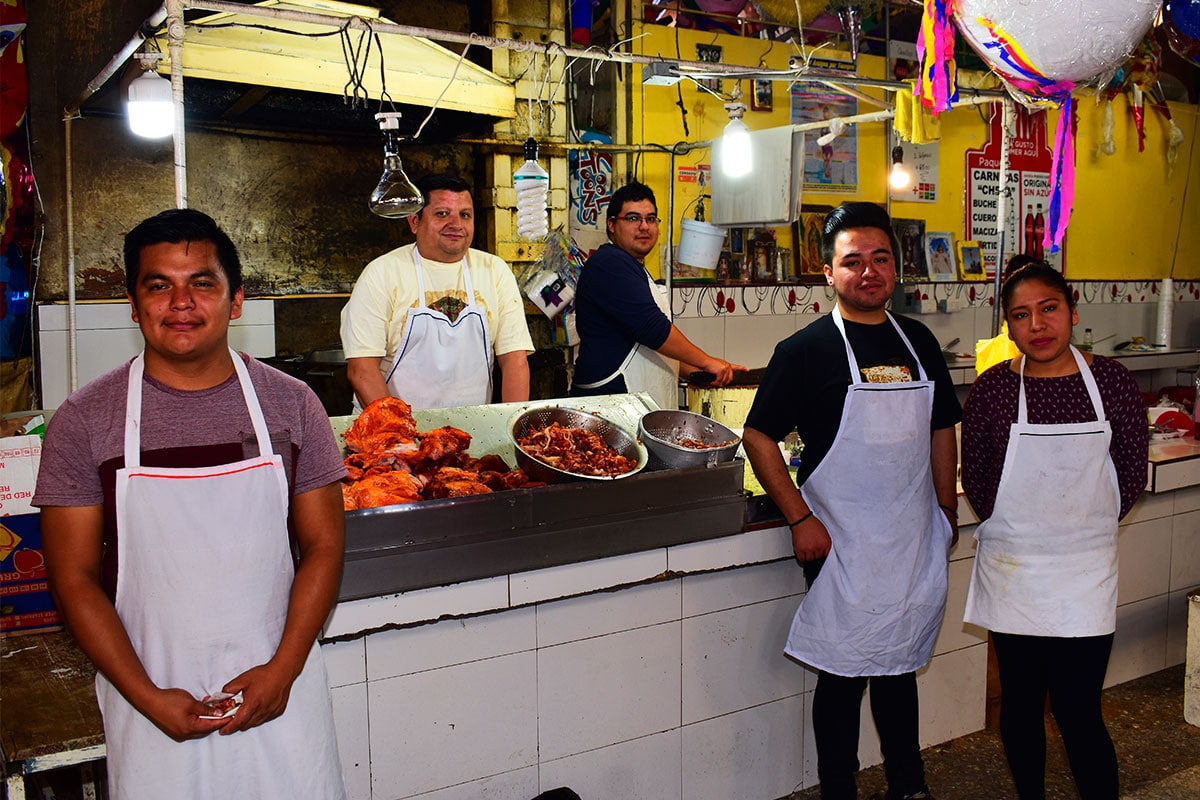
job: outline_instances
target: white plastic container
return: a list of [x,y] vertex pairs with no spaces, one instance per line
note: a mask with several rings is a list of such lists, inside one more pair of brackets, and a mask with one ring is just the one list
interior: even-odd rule
[[713,270],[717,266],[726,234],[725,229],[702,221],[684,219],[681,224],[682,229],[676,258],[677,264],[705,270]]

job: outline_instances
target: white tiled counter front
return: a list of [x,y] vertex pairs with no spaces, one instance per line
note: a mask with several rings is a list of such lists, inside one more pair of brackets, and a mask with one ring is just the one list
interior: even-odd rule
[[[817,780],[807,705],[815,682],[813,674],[782,654],[783,642],[805,586],[785,528],[775,527],[722,538],[451,586],[341,603],[328,622],[324,650],[330,674],[343,765],[352,799],[393,798],[527,800],[545,789],[568,784],[584,797],[773,800]],[[920,677],[923,704],[922,743],[933,744],[982,728],[986,652],[980,632],[966,630],[960,621],[970,567],[970,548],[959,544],[950,567],[950,602],[933,663]],[[865,719],[861,757],[865,766],[880,760],[872,725]]]

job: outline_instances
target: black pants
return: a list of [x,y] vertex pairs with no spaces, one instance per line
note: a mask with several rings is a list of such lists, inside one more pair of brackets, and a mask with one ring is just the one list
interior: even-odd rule
[[880,739],[885,771],[890,792],[900,797],[922,791],[925,785],[924,768],[919,745],[918,701],[916,675],[912,672],[894,676],[846,677],[820,672],[813,698],[813,723],[818,760],[818,773],[822,800],[857,800],[855,774],[858,770],[859,721],[862,699],[869,681],[871,689],[870,707]]
[[1116,800],[1118,796],[1118,772],[1115,751],[1101,713],[1101,693],[1114,635],[1072,638],[1026,636],[992,632],[1001,685],[1001,736],[1020,800],[1042,800],[1045,796],[1045,772],[1046,746],[1044,708],[1047,695],[1062,738],[1081,800]]

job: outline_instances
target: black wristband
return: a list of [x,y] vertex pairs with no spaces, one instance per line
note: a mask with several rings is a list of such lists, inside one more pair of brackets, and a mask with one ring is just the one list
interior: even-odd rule
[[953,519],[957,521],[958,517],[957,509],[944,504],[939,503],[939,507],[951,515]]
[[810,510],[809,512],[804,515],[800,518],[794,521],[789,523],[788,526],[790,529],[802,523],[810,518],[814,516],[814,512]]

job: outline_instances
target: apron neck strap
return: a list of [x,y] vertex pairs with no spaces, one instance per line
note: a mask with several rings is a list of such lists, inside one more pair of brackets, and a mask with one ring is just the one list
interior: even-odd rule
[[[144,373],[144,350],[131,363],[128,380],[124,442],[125,468],[140,466],[140,429],[142,406],[142,393]],[[260,457],[273,455],[272,445],[262,409],[252,385],[248,370],[240,355],[230,347],[230,353],[257,440]]]
[[[418,248],[415,244],[413,250],[413,257],[416,268],[418,288],[418,302],[420,306],[425,306],[425,289],[423,261]],[[464,289],[466,297],[466,305],[474,305],[475,298],[469,264],[469,250],[461,261],[463,272]]]
[[[1097,421],[1102,422],[1106,419],[1102,400],[1092,371],[1081,352],[1072,345],[1068,346],[1075,360],[1093,406]],[[1022,353],[1019,370],[1018,423],[1023,425],[1027,423],[1028,418],[1024,379],[1026,358]]]
[[[850,368],[851,384],[861,384],[865,382],[862,378],[855,355],[848,339],[843,318],[840,311],[840,306],[835,304],[832,314],[834,323],[842,337],[845,347]],[[890,312],[885,311],[888,320],[907,348],[917,366],[919,381],[927,381],[925,370],[910,341]]]

